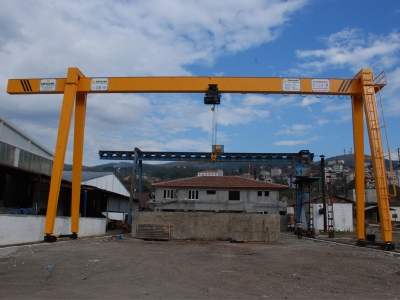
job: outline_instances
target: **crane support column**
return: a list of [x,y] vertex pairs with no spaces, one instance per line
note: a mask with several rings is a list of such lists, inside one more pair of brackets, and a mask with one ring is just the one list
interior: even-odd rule
[[45,236],[44,240],[51,242],[56,240],[56,237],[52,236],[54,229],[56,215],[59,195],[60,187],[61,183],[66,151],[67,147],[70,128],[75,101],[76,94],[78,89],[78,85],[79,79],[85,76],[76,68],[69,68],[66,81],[62,106],[60,114],[60,119],[55,151],[52,174],[48,202],[46,217],[45,230],[44,229]]
[[364,111],[367,125],[374,173],[378,207],[381,227],[382,241],[388,244],[389,247],[393,246],[392,244],[392,227],[390,213],[388,189],[385,160],[383,150],[379,119],[375,94],[375,88],[373,84],[373,74],[371,70],[367,69],[362,69],[359,73],[363,92],[362,94],[364,105]]
[[76,99],[75,113],[74,136],[73,162],[72,183],[71,211],[71,231],[76,237],[79,230],[79,220],[80,198],[81,191],[82,173],[83,152],[84,138],[85,121],[86,113],[86,107],[87,93],[78,93]]
[[353,131],[354,151],[355,173],[355,183],[356,205],[356,216],[357,224],[356,231],[358,240],[361,240],[365,239],[365,200],[364,177],[364,136],[363,113],[363,101],[362,97],[352,96]]
[[142,169],[142,160],[139,160],[139,171],[138,169],[139,183],[138,187],[139,193],[139,197],[138,195],[139,201],[139,210],[142,211],[143,211],[142,194],[142,178],[143,174]]

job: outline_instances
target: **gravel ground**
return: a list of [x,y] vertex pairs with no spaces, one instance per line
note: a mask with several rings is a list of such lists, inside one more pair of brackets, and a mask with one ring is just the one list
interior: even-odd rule
[[373,249],[341,245],[303,238],[299,240],[292,234],[281,234],[281,241],[277,243],[243,243],[184,241],[158,242],[137,240],[123,234],[121,241],[113,237],[106,237],[61,241],[51,244],[32,245],[16,248],[0,249],[0,298],[15,299],[27,298],[31,299],[102,298],[125,299],[129,298],[142,299],[221,299],[225,298],[236,299],[262,298],[279,299],[374,299],[378,298],[391,299],[400,299],[400,258],[398,254],[385,252]]

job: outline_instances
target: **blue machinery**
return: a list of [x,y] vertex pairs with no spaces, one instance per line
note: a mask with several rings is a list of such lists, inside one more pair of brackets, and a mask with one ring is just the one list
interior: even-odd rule
[[295,178],[294,184],[296,185],[296,199],[295,222],[302,221],[302,209],[305,205],[307,208],[305,217],[307,224],[307,235],[312,237],[315,235],[315,231],[313,219],[313,215],[311,199],[311,184],[321,179],[318,177],[311,177],[311,161],[307,161],[307,158],[302,158],[302,160],[294,162],[293,175]]
[[[311,177],[311,164],[315,155],[307,150],[302,150],[297,153],[220,153],[198,152],[169,152],[141,151],[138,147],[133,151],[123,151],[101,150],[99,152],[100,159],[105,160],[133,160],[134,165],[133,172],[133,177],[135,181],[138,174],[139,182],[139,199],[141,199],[142,191],[142,161],[169,161],[214,162],[268,162],[275,161],[291,163],[293,168],[293,176],[295,179],[294,183],[296,186],[296,220],[301,219],[301,209],[303,204],[310,203],[310,188],[312,183],[321,178]],[[313,228],[313,224],[308,223],[308,228]],[[131,185],[131,197],[132,199],[133,189]],[[142,210],[142,204],[140,200],[140,210]]]

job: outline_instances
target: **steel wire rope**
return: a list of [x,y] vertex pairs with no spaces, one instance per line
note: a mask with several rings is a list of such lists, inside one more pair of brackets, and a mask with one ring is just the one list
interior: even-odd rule
[[212,108],[213,113],[212,126],[212,145],[216,145],[217,139],[217,129],[218,111],[218,106],[214,105]]

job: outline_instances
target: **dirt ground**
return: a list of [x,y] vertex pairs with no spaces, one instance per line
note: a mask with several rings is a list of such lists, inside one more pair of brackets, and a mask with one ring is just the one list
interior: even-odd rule
[[121,241],[113,237],[106,237],[61,241],[51,244],[44,244],[0,249],[0,298],[15,299],[32,298],[41,299],[92,298],[125,299],[129,298],[142,299],[244,299],[259,298],[282,299],[383,299],[400,299],[400,255],[367,248],[340,245],[304,238],[299,240],[292,234],[281,234],[281,241],[277,243],[244,243],[185,241],[158,242],[137,240],[123,234]]

